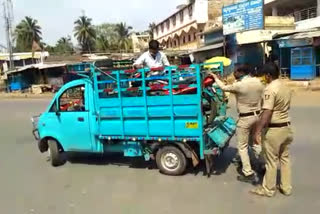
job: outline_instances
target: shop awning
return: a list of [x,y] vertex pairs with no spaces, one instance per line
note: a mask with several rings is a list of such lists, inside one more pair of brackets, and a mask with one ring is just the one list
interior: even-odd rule
[[193,51],[192,53],[194,53],[206,51],[212,50],[216,49],[221,48],[223,47],[223,43],[216,43],[218,44],[209,45],[202,47]]
[[286,36],[278,38],[277,40],[296,40],[309,38],[320,37],[320,30],[316,30],[318,31],[311,31],[305,32],[301,32]]
[[274,40],[275,36],[283,34],[284,35],[292,34],[295,31],[289,30],[251,30],[253,31],[248,31],[244,32],[236,33],[236,40],[238,45],[252,44],[257,43],[268,42]]
[[45,69],[61,67],[65,67],[67,65],[65,64],[33,64],[25,66],[18,68],[17,68],[14,70],[7,72],[7,74],[17,73],[30,69],[37,69],[41,70]]

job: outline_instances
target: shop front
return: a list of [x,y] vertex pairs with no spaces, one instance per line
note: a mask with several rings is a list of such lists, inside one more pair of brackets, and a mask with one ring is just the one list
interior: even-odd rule
[[317,71],[317,65],[319,65],[320,41],[319,37],[320,31],[315,31],[311,32],[302,32],[298,33],[288,36],[279,38],[278,43],[280,50],[280,66],[282,73],[287,72],[291,80],[311,80],[315,78],[319,74]]

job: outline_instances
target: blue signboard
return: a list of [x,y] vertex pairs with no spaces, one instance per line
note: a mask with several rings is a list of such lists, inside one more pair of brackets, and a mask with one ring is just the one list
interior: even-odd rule
[[307,46],[311,46],[312,44],[312,39],[310,38],[306,38],[304,39],[288,40],[282,40],[278,41],[279,48],[285,48],[296,47]]
[[258,29],[264,29],[264,16],[263,12],[264,0],[250,0],[243,2],[239,3],[224,7],[223,7],[222,11],[223,23],[223,31],[224,35],[227,35],[243,31]]

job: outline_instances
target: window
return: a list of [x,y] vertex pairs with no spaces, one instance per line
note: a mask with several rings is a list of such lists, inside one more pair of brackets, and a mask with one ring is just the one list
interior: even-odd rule
[[50,112],[56,112],[57,110],[57,105],[56,104],[58,103],[54,102],[49,111]]
[[179,12],[180,20],[181,23],[183,23],[184,19],[184,11],[183,10]]
[[188,7],[188,11],[189,17],[192,17],[193,13],[193,5],[191,5]]
[[85,87],[84,85],[80,85],[75,87],[67,89],[59,98],[59,110],[62,112],[74,112],[85,111],[85,104],[84,95]]
[[164,30],[164,23],[162,23],[161,26],[161,31],[163,34]]
[[172,18],[173,27],[174,26],[176,26],[176,16],[175,14]]
[[182,44],[186,43],[186,37],[184,35],[183,38]]
[[292,65],[300,65],[301,63],[301,62],[300,58],[292,58]]
[[191,38],[191,34],[189,34],[188,37],[188,41],[191,42],[192,41]]
[[169,18],[166,22],[166,26],[169,31],[170,28],[170,22]]
[[292,49],[291,51],[292,65],[312,65],[313,63],[313,57],[312,48],[307,47],[305,48],[300,48]]

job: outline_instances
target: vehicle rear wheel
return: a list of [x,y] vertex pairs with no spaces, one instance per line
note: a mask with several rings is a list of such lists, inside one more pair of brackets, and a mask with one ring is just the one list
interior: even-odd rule
[[61,154],[62,152],[56,140],[48,140],[48,151],[50,159],[51,165],[55,167],[59,166],[63,164],[64,164],[64,162]]
[[163,174],[176,176],[184,173],[186,169],[187,165],[187,161],[185,156],[182,151],[177,148],[173,146],[166,146],[159,149],[156,155],[156,162],[158,167]]

